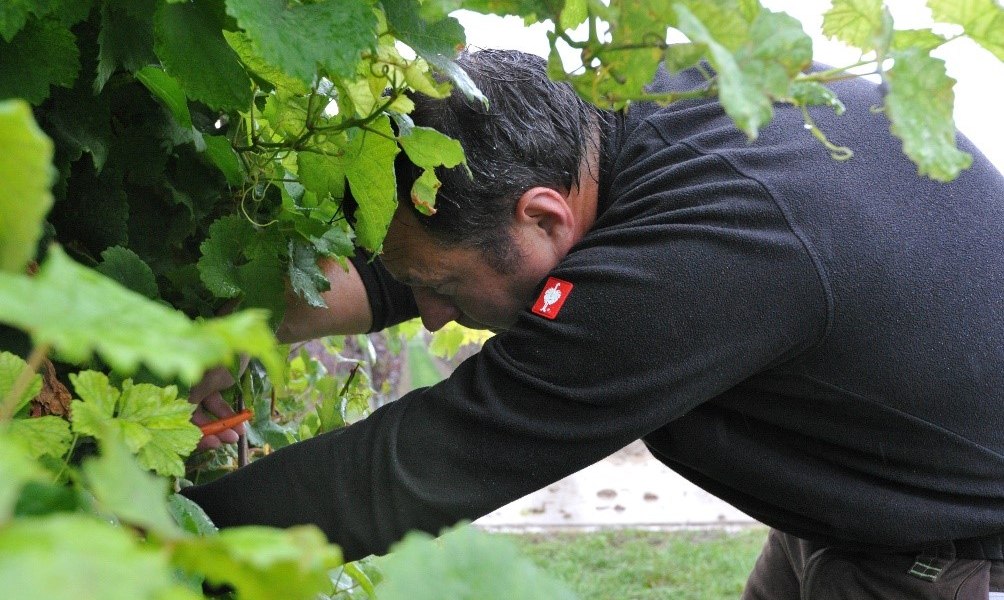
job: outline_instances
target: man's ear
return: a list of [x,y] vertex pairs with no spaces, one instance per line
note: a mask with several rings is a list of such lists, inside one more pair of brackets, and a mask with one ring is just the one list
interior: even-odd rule
[[565,195],[555,189],[544,187],[534,187],[526,191],[519,199],[515,208],[514,224],[521,229],[523,233],[541,242],[545,241],[555,245],[557,250],[563,255],[574,245],[576,228],[575,215],[570,206]]

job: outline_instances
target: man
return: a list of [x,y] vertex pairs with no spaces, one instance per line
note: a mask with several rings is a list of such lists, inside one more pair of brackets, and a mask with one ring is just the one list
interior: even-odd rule
[[[402,157],[398,169],[402,200],[378,263],[356,260],[348,273],[329,265],[331,311],[293,307],[279,333],[285,340],[381,328],[418,313],[431,331],[452,320],[501,332],[445,382],[409,394],[344,430],[286,448],[214,483],[185,490],[219,525],[315,523],[352,558],[383,551],[409,529],[437,530],[460,519],[475,518],[598,460],[641,437],[655,456],[691,480],[775,528],[751,577],[744,598],[985,598],[1004,588],[1004,179],[963,139],[975,165],[950,185],[919,178],[890,135],[885,118],[868,109],[881,101],[875,86],[854,80],[833,86],[849,108],[844,116],[813,110],[817,124],[857,154],[848,162],[835,162],[801,126],[799,110],[782,107],[755,143],[749,143],[713,100],[687,101],[661,108],[638,104],[622,115],[599,112],[547,78],[543,60],[514,52],[484,51],[463,56],[460,62],[491,102],[488,110],[455,94],[445,102],[418,97],[414,120],[462,140],[474,179],[461,169],[443,172],[436,216],[421,216],[409,206],[406,193],[417,172]],[[692,89],[704,80],[694,71],[657,79],[660,89]]]

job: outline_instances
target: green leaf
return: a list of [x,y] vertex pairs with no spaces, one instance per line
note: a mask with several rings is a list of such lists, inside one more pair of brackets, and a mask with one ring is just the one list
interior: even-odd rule
[[463,526],[444,536],[439,543],[433,542],[426,533],[411,533],[395,546],[383,564],[385,579],[376,587],[379,600],[438,600],[445,597],[454,600],[509,600],[513,598],[549,600],[572,599],[576,596],[562,584],[539,569],[528,559],[521,557],[516,547],[511,542],[467,526]]
[[143,470],[125,447],[115,440],[102,436],[100,457],[87,459],[80,468],[88,488],[94,496],[103,511],[113,515],[121,521],[171,538],[178,537],[181,532],[168,512],[167,503],[168,482]]
[[465,30],[454,17],[445,17],[434,22],[425,21],[419,14],[420,6],[418,0],[383,0],[382,4],[386,13],[388,25],[397,38],[412,48],[420,56],[427,58],[431,56],[440,56],[450,59],[455,57],[458,49],[463,47],[466,42]]
[[53,247],[37,275],[32,278],[0,272],[0,321],[30,332],[35,344],[51,344],[68,362],[83,363],[96,353],[115,369],[126,374],[132,373],[142,363],[158,376],[167,379],[177,376],[187,383],[196,383],[205,369],[221,364],[231,364],[237,354],[244,352],[262,359],[271,374],[282,372],[274,340],[261,311],[243,311],[222,318],[193,322],[180,313],[132,292],[94,271],[74,263],[57,247]]
[[32,21],[9,42],[0,41],[0,100],[15,97],[23,98],[33,104],[39,104],[49,96],[51,86],[71,87],[80,70],[79,53],[74,36],[66,26],[55,20],[47,19],[43,21]]
[[321,199],[332,198],[340,201],[344,196],[345,184],[345,177],[342,157],[332,155],[308,152],[302,152],[297,155],[298,174],[300,183],[309,191],[314,193]]
[[472,329],[462,326],[452,321],[433,334],[429,343],[428,350],[432,355],[449,360],[463,347],[470,344],[482,345],[495,334],[489,331]]
[[185,531],[198,535],[203,536],[216,534],[219,530],[200,506],[188,498],[177,493],[169,496],[168,501],[168,510],[175,523]]
[[354,245],[352,238],[348,232],[336,226],[328,228],[320,237],[311,236],[310,240],[319,254],[329,257],[343,257],[352,256],[354,252]]
[[559,27],[564,30],[574,29],[585,21],[588,16],[588,0],[565,0],[565,4],[561,11],[559,21]]
[[957,149],[955,142],[956,132],[953,116],[954,97],[953,86],[956,81],[947,75],[943,61],[929,56],[917,48],[893,54],[896,63],[885,75],[890,88],[885,100],[886,112],[891,122],[891,131],[903,141],[903,150],[918,166],[919,173],[939,181],[951,181],[961,172],[972,164],[972,156]]
[[153,17],[157,6],[156,0],[104,0],[101,11],[101,25],[98,37],[100,50],[94,89],[100,91],[113,73],[121,68],[133,74],[158,61],[154,51]]
[[460,142],[432,128],[419,126],[410,128],[407,134],[399,136],[398,141],[410,160],[417,166],[424,168],[430,168],[442,165],[448,168],[455,167],[460,164],[466,164],[464,152]]
[[11,422],[8,431],[11,438],[20,442],[32,458],[39,458],[46,455],[61,459],[69,449],[72,438],[69,422],[57,416],[44,416],[39,418],[16,419]]
[[389,118],[382,114],[370,124],[368,130],[354,130],[345,153],[345,171],[352,193],[358,204],[355,228],[359,245],[371,251],[376,251],[381,245],[397,206],[396,187],[394,172],[394,159],[399,150],[392,131]]
[[890,48],[894,51],[901,51],[913,47],[929,52],[943,44],[947,41],[943,36],[935,33],[930,29],[911,29],[907,30],[894,30]]
[[318,256],[313,246],[302,240],[289,240],[289,252],[290,258],[288,270],[290,283],[294,291],[311,306],[319,308],[329,308],[320,293],[330,289],[330,283],[317,264]]
[[201,431],[189,421],[195,406],[183,398],[178,398],[176,386],[160,387],[149,384],[133,384],[131,380],[125,380],[121,393],[111,385],[102,373],[87,371],[70,375],[79,399],[71,402],[74,432],[93,436],[101,441],[124,443],[133,453],[137,453],[141,465],[162,475],[183,476],[184,472],[183,458],[191,452],[201,438]]
[[71,598],[82,600],[162,600],[166,598],[193,598],[175,582],[165,553],[154,547],[142,545],[126,530],[79,513],[64,513],[41,517],[22,518],[0,529],[0,581],[4,582],[5,594],[13,593],[16,599]]
[[239,215],[230,215],[216,221],[210,228],[208,237],[200,247],[202,255],[198,263],[200,275],[207,288],[220,298],[244,297],[244,305],[271,309],[274,321],[280,318],[284,307],[283,267],[279,257],[285,252],[282,238],[275,227],[265,228],[260,230]]
[[412,187],[411,192],[411,199],[412,203],[418,211],[425,215],[430,216],[436,213],[435,203],[438,190],[441,186],[441,183],[433,169],[424,169],[421,175],[417,178]]
[[77,84],[72,90],[59,90],[49,101],[51,110],[47,111],[48,130],[62,150],[67,152],[67,159],[72,162],[77,161],[85,151],[91,154],[95,172],[100,174],[108,156],[112,138],[109,100],[108,96],[95,96],[90,85]]
[[363,51],[371,48],[375,41],[377,20],[370,3],[364,0],[348,2],[332,1],[305,3],[293,3],[282,0],[226,0],[227,11],[254,42],[263,59],[308,84],[312,84],[319,66],[334,76],[345,79],[352,78]]
[[746,135],[751,139],[755,139],[760,129],[771,120],[773,113],[770,98],[757,87],[757,81],[747,75],[727,48],[716,40],[708,30],[685,6],[678,4],[676,8],[679,20],[678,28],[694,42],[705,45],[710,53],[709,60],[717,73],[719,80],[719,98],[724,109]]
[[272,600],[279,597],[288,600],[313,600],[319,593],[330,591],[329,571],[342,563],[341,554],[337,547],[328,544],[322,533],[314,526],[298,526],[283,530],[252,526],[225,529],[215,536],[183,540],[176,547],[171,561],[176,565],[191,572],[204,574],[209,582],[215,585],[232,584],[241,600]]
[[[0,486],[0,525],[5,524],[10,518],[17,503],[24,485],[31,481],[46,482],[51,479],[37,462],[33,460],[29,451],[19,441],[13,437],[4,425],[0,423],[0,482],[4,482]],[[0,551],[0,561],[4,555]],[[0,581],[7,581],[0,576]]]
[[119,246],[115,246],[104,250],[101,254],[102,261],[96,266],[96,270],[106,276],[116,281],[125,287],[150,299],[158,299],[160,295],[155,276],[151,268],[132,250]]
[[306,95],[310,93],[310,87],[297,77],[291,77],[279,68],[271,64],[263,58],[249,36],[242,32],[223,31],[224,37],[228,43],[236,52],[246,67],[260,78],[270,83],[279,90],[298,95]]
[[820,83],[813,81],[794,81],[791,86],[791,99],[797,106],[828,106],[833,109],[836,114],[841,116],[845,111],[845,107],[836,95],[831,89]]
[[[0,403],[5,401],[12,390],[17,379],[27,367],[27,363],[17,355],[4,351],[0,351]],[[28,386],[16,400],[12,409],[9,414],[17,414],[33,398],[38,395],[42,388],[42,376],[36,373],[32,377]]]
[[82,507],[77,489],[63,484],[35,482],[28,482],[22,489],[16,505],[14,513],[16,517],[37,516],[43,516],[63,512],[72,512]]
[[928,0],[928,4],[936,21],[952,23],[961,25],[968,36],[992,53],[1000,60],[1004,61],[1004,6],[994,0]]
[[237,187],[244,181],[244,171],[239,158],[229,140],[224,136],[216,136],[208,135],[203,138],[206,146],[205,154],[214,165],[220,169],[226,179],[228,184]]
[[192,120],[185,93],[178,81],[166,73],[162,68],[150,65],[142,68],[135,72],[135,76],[171,113],[182,128],[192,128]]
[[223,37],[220,25],[204,3],[162,4],[155,14],[156,52],[168,73],[177,79],[190,97],[216,109],[227,110],[246,110],[252,99],[252,84],[238,57]]
[[883,0],[833,0],[831,8],[824,14],[822,31],[826,36],[840,40],[866,52],[877,49],[877,41],[883,30]]

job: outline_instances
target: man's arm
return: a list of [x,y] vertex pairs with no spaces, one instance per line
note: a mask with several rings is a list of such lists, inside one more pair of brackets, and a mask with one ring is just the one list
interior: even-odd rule
[[308,340],[331,335],[355,334],[368,332],[372,325],[373,317],[365,286],[360,275],[353,262],[347,260],[347,269],[333,259],[322,259],[319,265],[330,283],[330,290],[321,294],[329,308],[318,308],[308,305],[305,300],[290,289],[287,290],[285,315],[276,332],[279,342],[288,343]]
[[[278,339],[284,343],[302,341],[330,335],[363,333],[370,330],[372,323],[372,312],[366,290],[358,270],[351,261],[347,261],[347,268],[332,259],[322,259],[319,266],[330,282],[330,290],[321,294],[329,308],[314,308],[287,286],[286,311],[276,333]],[[236,414],[220,393],[234,384],[234,379],[226,367],[217,367],[207,371],[200,382],[191,389],[188,400],[198,406],[192,418],[194,424],[201,426]],[[213,435],[204,436],[199,445],[199,449],[214,448],[226,443],[235,443],[244,431],[243,424]]]

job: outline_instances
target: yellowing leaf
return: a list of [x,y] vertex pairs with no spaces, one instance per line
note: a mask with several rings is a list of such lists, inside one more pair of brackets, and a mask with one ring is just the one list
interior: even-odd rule
[[54,172],[51,166],[53,154],[53,143],[37,126],[27,103],[21,101],[0,101],[0,270],[22,273],[27,262],[34,257],[37,243],[42,233],[42,223],[53,202],[50,185]]

